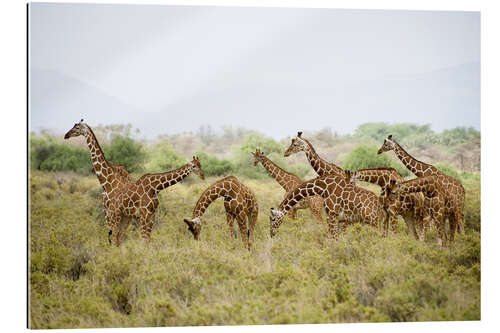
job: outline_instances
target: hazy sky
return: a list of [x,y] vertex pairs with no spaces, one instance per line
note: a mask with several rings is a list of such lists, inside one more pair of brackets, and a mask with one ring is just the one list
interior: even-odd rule
[[430,123],[435,131],[458,126],[480,127],[480,16],[478,12],[455,12],[262,8],[205,7],[140,5],[64,4],[32,3],[30,13],[31,130],[44,128],[65,131],[82,117],[89,125],[131,123],[146,137],[196,130],[206,123],[217,129],[222,125],[243,126],[279,138],[304,130],[317,130],[327,126],[341,133],[352,132],[359,124],[370,121]]

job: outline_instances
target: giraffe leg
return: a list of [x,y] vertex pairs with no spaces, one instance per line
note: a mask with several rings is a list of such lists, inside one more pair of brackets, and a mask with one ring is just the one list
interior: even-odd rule
[[323,221],[321,211],[323,207],[323,201],[322,199],[310,198],[309,203],[310,208],[312,213],[316,218],[317,222],[320,223]]
[[257,221],[258,213],[258,209],[256,206],[252,211],[250,215],[248,228],[248,236],[250,244],[252,244],[255,240],[255,226]]
[[465,217],[462,209],[462,211],[457,213],[457,215],[458,229],[461,235],[464,235],[465,233]]
[[130,223],[131,217],[127,216],[123,216],[120,223],[119,234],[118,236],[120,243],[123,241],[125,236],[126,230]]
[[457,229],[457,224],[459,224],[459,218],[457,213],[453,213],[449,218],[450,237],[449,240],[450,244],[454,242],[455,236]]
[[444,228],[444,217],[440,210],[439,212],[434,215],[434,220],[436,224],[438,231],[438,244],[440,248],[446,246],[446,234]]
[[398,220],[397,215],[394,215],[391,219],[391,230],[394,235],[397,235],[398,233]]
[[[327,238],[336,241],[338,238],[339,228],[342,228],[340,227],[338,218],[334,216],[327,216]],[[343,226],[346,223],[342,223]]]
[[231,242],[235,237],[234,231],[233,227],[234,223],[234,218],[230,213],[226,211],[226,217],[228,225]]
[[154,214],[152,214],[148,215],[147,213],[142,215],[141,214],[140,221],[141,233],[141,237],[145,242],[150,243],[150,240],[152,228],[154,220]]
[[405,216],[404,219],[408,229],[408,234],[409,232],[410,236],[416,239],[417,239],[417,236],[415,226],[415,221],[413,217],[409,216]]
[[120,240],[119,236],[120,232],[119,231],[121,219],[121,214],[114,213],[116,214],[110,214],[111,230],[110,229],[111,235],[111,243],[116,246],[120,246]]
[[248,236],[248,230],[246,221],[247,219],[245,215],[243,214],[239,214],[241,215],[237,216],[238,225],[239,225],[240,232],[244,246],[249,250],[250,250],[250,248]]

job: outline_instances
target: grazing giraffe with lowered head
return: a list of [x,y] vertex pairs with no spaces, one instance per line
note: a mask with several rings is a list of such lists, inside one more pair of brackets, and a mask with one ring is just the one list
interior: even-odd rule
[[[397,231],[397,216],[401,215],[407,225],[409,233],[416,239],[418,239],[416,226],[423,228],[424,199],[421,193],[410,193],[402,195],[397,205],[390,205],[392,211],[387,211],[389,220],[385,220],[385,228],[384,232],[387,234],[389,224],[391,225],[391,229],[396,235]],[[381,192],[382,196],[393,179],[396,183],[405,182],[403,178],[394,168],[386,167],[380,167],[378,168],[370,168],[357,170],[353,173],[351,178],[353,182],[362,181],[368,182],[379,185],[382,190]]]
[[297,137],[293,138],[291,143],[285,152],[283,156],[287,157],[298,152],[303,151],[312,167],[315,171],[320,177],[332,174],[343,177],[345,176],[343,169],[333,163],[328,162],[320,157],[316,152],[313,146],[309,141],[302,137],[302,132],[298,132]]
[[108,219],[109,211],[109,205],[113,197],[114,197],[127,185],[136,182],[127,171],[123,165],[113,164],[106,159],[97,139],[91,128],[82,120],[78,123],[77,123],[65,134],[64,139],[68,139],[74,137],[83,136],[86,140],[90,152],[93,169],[103,190],[101,197],[103,205],[105,218],[110,231],[108,235],[108,241],[111,241],[111,226]]
[[283,217],[301,200],[310,196],[319,195],[323,197],[327,216],[328,238],[336,240],[338,237],[339,229],[345,229],[338,225],[344,221],[353,222],[361,221],[366,224],[378,228],[380,221],[385,218],[385,212],[379,201],[378,197],[371,191],[353,185],[344,177],[333,175],[328,175],[310,180],[303,183],[287,194],[283,201],[280,204],[278,209],[271,208],[270,225],[270,236],[274,237],[279,227],[283,221]]
[[[265,153],[256,148],[255,154],[253,151],[254,159],[254,166],[258,166],[259,161],[269,174],[285,189],[286,194],[302,183],[302,180],[296,175],[284,170],[278,166],[267,157],[263,154]],[[322,196],[313,196],[299,202],[290,212],[292,219],[296,219],[296,211],[299,209],[303,209],[310,208],[312,213],[316,218],[318,222],[322,221],[321,211],[324,205]]]
[[441,247],[445,245],[446,241],[446,237],[444,221],[446,211],[445,208],[446,193],[438,178],[440,176],[426,176],[399,183],[392,179],[382,195],[385,205],[389,206],[398,206],[403,197],[408,194],[422,192],[425,198],[424,209],[426,211],[422,231],[421,239],[424,239],[426,230],[425,226],[430,225],[430,219],[434,220],[438,230],[438,245]]
[[231,239],[235,237],[233,227],[234,219],[237,220],[244,246],[249,249],[255,236],[255,226],[258,214],[258,204],[255,196],[251,190],[243,184],[234,176],[228,176],[219,180],[207,188],[201,195],[197,202],[193,211],[192,218],[185,218],[184,221],[188,226],[189,231],[193,234],[194,239],[198,240],[202,225],[202,217],[211,203],[221,197],[224,197],[224,206]]
[[462,184],[456,179],[444,174],[432,165],[417,160],[409,154],[389,135],[381,147],[378,151],[378,154],[388,151],[393,150],[396,155],[407,168],[418,177],[423,177],[432,175],[436,176],[435,180],[439,182],[445,193],[445,218],[448,218],[450,227],[450,241],[453,243],[457,227],[457,223],[461,234],[465,233],[464,201],[465,199],[465,190]]
[[181,181],[192,172],[197,173],[203,181],[205,178],[198,158],[193,156],[192,160],[180,168],[162,173],[150,174],[145,174],[133,184],[128,184],[125,188],[121,190],[117,196],[113,198],[110,204],[110,216],[112,231],[112,244],[118,246],[122,240],[131,218],[135,218],[139,220],[139,225],[141,229],[141,237],[147,242],[149,242],[154,220],[155,213],[159,203],[157,195],[160,191]]

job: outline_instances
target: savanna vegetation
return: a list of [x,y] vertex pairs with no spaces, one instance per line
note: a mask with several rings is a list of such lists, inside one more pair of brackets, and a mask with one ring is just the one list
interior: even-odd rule
[[[389,133],[413,155],[461,181],[466,189],[466,235],[460,235],[452,247],[441,250],[436,246],[436,230],[431,230],[425,243],[415,241],[407,234],[404,222],[399,220],[399,234],[384,238],[369,226],[351,225],[339,242],[329,243],[326,238],[326,225],[317,223],[308,210],[299,211],[297,220],[286,219],[275,238],[269,238],[269,208],[277,206],[284,196],[284,190],[268,176],[262,166],[254,167],[251,152],[260,147],[275,162],[304,179],[315,177],[304,156],[294,155],[285,159],[282,152],[290,144],[290,137],[277,141],[248,130],[227,127],[217,132],[207,126],[194,133],[161,137],[153,142],[142,141],[130,126],[93,127],[108,160],[125,165],[136,179],[143,173],[167,170],[180,166],[192,155],[198,155],[207,179],[203,181],[194,176],[161,192],[151,244],[145,246],[134,226],[130,227],[125,241],[118,249],[109,245],[100,197],[101,190],[92,168],[88,150],[82,139],[62,140],[62,136],[45,133],[32,134],[30,138],[30,174],[29,179],[30,239],[29,275],[30,301],[30,327],[42,328],[262,324],[453,320],[480,320],[480,282],[481,276],[480,237],[480,133],[472,129],[458,128],[436,134],[427,126],[408,124],[363,124],[351,135],[338,135],[327,129],[313,133],[303,132],[321,156],[351,170],[388,165],[394,167],[406,177],[412,177],[392,154],[377,155],[376,151]],[[230,241],[222,201],[215,202],[206,213],[200,240],[195,241],[182,220],[190,215],[199,196],[204,189],[221,177],[234,174],[256,194],[260,208],[256,231],[257,238],[251,251],[244,249],[240,238]],[[371,190],[378,191],[378,187],[366,185]]]

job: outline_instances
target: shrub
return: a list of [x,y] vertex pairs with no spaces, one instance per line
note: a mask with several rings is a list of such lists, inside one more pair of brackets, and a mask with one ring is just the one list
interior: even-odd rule
[[[266,139],[259,134],[251,133],[244,138],[242,143],[238,146],[233,147],[232,156],[234,168],[240,174],[252,178],[264,178],[266,174],[265,170],[261,168],[257,168],[253,166],[254,157],[251,153],[255,151],[258,148],[265,152],[271,159],[275,158],[283,153],[281,145],[273,139],[271,138]],[[271,153],[278,153],[275,155],[271,158]]]
[[140,143],[135,142],[133,139],[127,137],[119,136],[115,136],[112,140],[110,145],[104,148],[107,159],[113,163],[118,164],[124,165],[128,172],[132,172],[139,171],[143,169],[143,165],[145,154],[143,147]]
[[75,171],[81,173],[89,173],[92,168],[92,166],[88,151],[83,148],[77,147],[64,143],[58,142],[53,138],[47,135],[36,136],[32,135],[30,139],[30,168],[37,170],[50,171]]
[[230,161],[225,159],[219,160],[216,156],[210,155],[204,152],[198,152],[195,154],[199,159],[205,176],[221,176],[230,173],[233,169],[232,165]]
[[388,167],[392,167],[396,169],[403,177],[410,175],[409,169],[407,169],[400,163],[395,162],[388,154],[377,154],[378,148],[372,145],[360,145],[354,149],[347,154],[344,160],[343,164],[343,168],[347,170],[357,170],[365,168]]
[[148,172],[162,172],[170,170],[179,167],[183,164],[186,163],[186,159],[175,152],[171,144],[166,140],[162,140],[154,145],[149,149],[148,156],[149,163],[145,166]]
[[435,166],[438,170],[447,175],[456,179],[460,179],[461,178],[459,173],[452,165],[447,162],[439,162],[435,164]]

